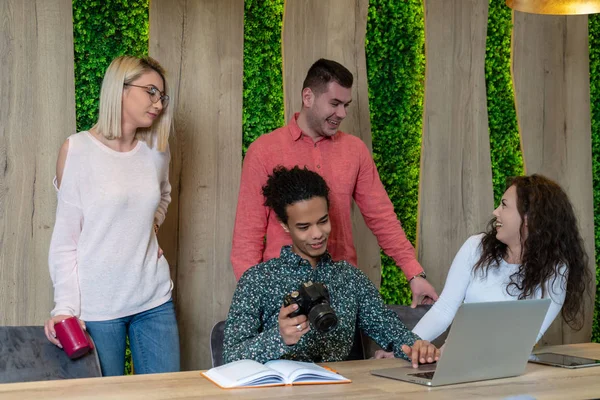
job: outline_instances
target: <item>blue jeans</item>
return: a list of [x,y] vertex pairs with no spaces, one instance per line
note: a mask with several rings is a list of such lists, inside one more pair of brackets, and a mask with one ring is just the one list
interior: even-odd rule
[[96,347],[100,361],[103,376],[109,376],[124,375],[126,341],[126,337],[129,336],[134,369],[136,374],[142,374],[168,372],[176,372],[180,370],[180,355],[178,331],[173,302],[169,301],[160,306],[131,316],[105,321],[86,321],[86,327],[92,338]]

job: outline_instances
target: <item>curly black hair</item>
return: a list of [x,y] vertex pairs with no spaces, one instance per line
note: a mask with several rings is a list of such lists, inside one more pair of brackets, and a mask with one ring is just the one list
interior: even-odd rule
[[264,205],[273,209],[280,221],[287,224],[288,218],[286,207],[300,201],[312,199],[314,197],[321,197],[325,198],[329,207],[329,189],[324,179],[317,173],[309,170],[305,167],[301,169],[298,166],[288,169],[282,166],[277,166],[269,176],[267,182],[262,188],[262,192],[265,198]]
[[[581,329],[584,320],[583,297],[588,289],[592,278],[588,268],[588,259],[572,205],[566,193],[557,183],[541,175],[535,175],[510,178],[507,187],[515,186],[517,194],[517,208],[522,220],[520,230],[524,233],[525,216],[527,216],[527,235],[521,246],[521,264],[517,272],[512,275],[506,289],[509,294],[513,287],[520,292],[519,299],[531,298],[539,287],[542,291],[542,297],[546,297],[545,283],[560,277],[566,278],[566,296],[561,312],[565,321],[574,329]],[[507,251],[507,245],[496,239],[495,217],[489,222],[481,244],[481,255],[474,267],[474,272],[480,270],[486,275],[490,267],[498,268]]]

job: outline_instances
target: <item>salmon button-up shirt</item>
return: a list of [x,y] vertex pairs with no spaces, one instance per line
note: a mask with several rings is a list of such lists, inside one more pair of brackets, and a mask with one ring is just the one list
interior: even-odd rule
[[261,136],[249,147],[244,160],[232,243],[231,260],[236,280],[252,266],[279,256],[281,247],[292,243],[290,235],[283,230],[274,212],[264,205],[263,187],[275,167],[281,165],[290,168],[297,165],[319,173],[324,178],[330,189],[329,202],[329,215],[332,228],[328,242],[328,250],[335,261],[344,260],[357,266],[357,255],[353,242],[351,212],[352,198],[356,202],[367,225],[374,234],[385,253],[394,259],[408,280],[423,271],[415,256],[415,250],[407,238],[395,213],[391,202],[380,180],[375,164],[367,147],[361,139],[355,136],[339,131],[334,136],[316,141],[303,134],[297,123],[297,112],[288,125]]

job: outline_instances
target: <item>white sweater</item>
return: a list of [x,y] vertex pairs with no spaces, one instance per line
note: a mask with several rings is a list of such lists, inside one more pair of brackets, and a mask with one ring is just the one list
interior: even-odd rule
[[170,299],[172,286],[168,264],[164,256],[158,259],[158,244],[152,223],[162,224],[170,199],[170,185],[168,179],[169,151],[162,153],[141,141],[129,152],[115,152],[86,131],[69,136],[69,147],[58,197],[56,220],[49,251],[49,268],[54,287],[55,307],[50,315],[75,315],[85,321],[109,320],[139,313],[163,304]]
[[[499,268],[488,268],[487,279],[480,271],[474,274],[473,267],[479,259],[481,252],[480,246],[483,234],[470,236],[456,255],[450,268],[444,288],[437,302],[418,323],[412,331],[425,340],[433,340],[443,333],[452,322],[457,311],[462,303],[517,300],[519,293],[514,287],[509,288],[511,294],[507,293],[507,286],[510,281],[510,276],[518,270],[519,264],[510,264],[504,261],[500,264]],[[551,298],[551,304],[542,325],[536,341],[538,341],[559,313],[564,302],[566,285],[565,278],[559,275],[556,279],[550,279],[546,284],[546,296]],[[534,298],[541,299],[541,288],[537,288]],[[563,274],[565,268],[564,264],[559,270]]]

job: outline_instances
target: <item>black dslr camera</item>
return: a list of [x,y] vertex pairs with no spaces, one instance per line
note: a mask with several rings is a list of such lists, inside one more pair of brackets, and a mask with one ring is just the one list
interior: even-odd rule
[[307,315],[309,322],[313,326],[319,331],[324,333],[329,331],[337,325],[338,319],[334,311],[330,305],[330,296],[328,290],[324,284],[320,283],[315,283],[309,281],[302,284],[298,290],[284,296],[284,306],[286,307],[294,303],[298,305],[298,309],[289,315],[289,317],[295,317],[299,315]]

